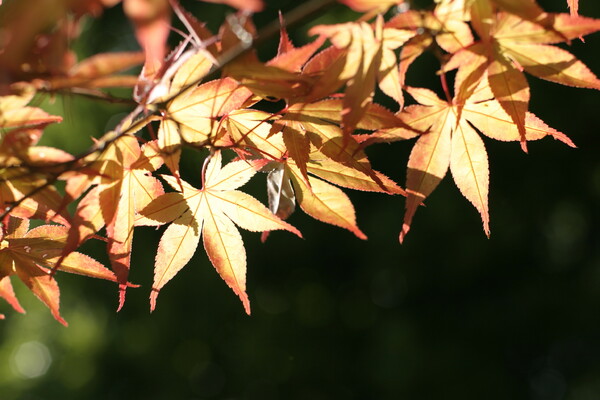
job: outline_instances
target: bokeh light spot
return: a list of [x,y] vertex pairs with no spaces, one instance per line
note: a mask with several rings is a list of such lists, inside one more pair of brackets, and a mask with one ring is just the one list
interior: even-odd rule
[[11,359],[11,368],[15,373],[24,378],[29,379],[37,378],[44,375],[48,370],[52,362],[52,357],[47,347],[43,344],[37,341],[29,341],[18,346],[15,350]]

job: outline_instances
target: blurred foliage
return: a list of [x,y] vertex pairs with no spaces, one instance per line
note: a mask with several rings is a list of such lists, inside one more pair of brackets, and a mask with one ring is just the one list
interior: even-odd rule
[[[530,144],[530,154],[521,153],[519,145],[486,141],[491,163],[491,239],[484,238],[477,213],[446,178],[419,214],[403,247],[397,241],[404,200],[373,193],[349,193],[357,207],[358,223],[370,239],[364,243],[346,231],[313,221],[297,212],[289,221],[303,231],[305,241],[277,231],[262,245],[257,234],[243,233],[248,251],[248,291],[253,307],[252,317],[246,316],[239,302],[214,271],[203,251],[164,289],[157,311],[148,314],[148,298],[159,231],[141,227],[134,243],[132,281],[143,286],[129,291],[125,309],[116,314],[117,296],[115,285],[61,274],[63,316],[71,323],[66,329],[54,321],[43,305],[18,286],[28,316],[11,313],[0,324],[0,399],[5,400],[81,399],[366,399],[481,399],[590,400],[600,398],[600,178],[598,93],[568,88],[529,78],[532,89],[531,110],[551,126],[570,135],[579,148],[574,150],[548,139]],[[125,108],[73,97],[42,100],[66,119],[47,133],[46,143],[77,153],[118,120]],[[117,7],[87,25],[81,40],[73,45],[83,56],[101,51],[134,49],[136,40]],[[374,166],[403,184],[410,143],[374,146],[368,150]],[[594,34],[584,43],[574,43],[571,50],[598,74],[600,70],[600,36]],[[215,30],[227,8],[185,0],[183,4]],[[438,89],[434,62],[425,58],[413,68],[409,83]],[[256,19],[260,25],[276,19],[277,6],[289,11],[297,2],[275,2]],[[600,2],[581,0],[581,14],[600,18]],[[203,154],[186,153],[187,174],[197,174]],[[328,23],[350,18],[340,6],[318,19]],[[103,242],[86,243],[83,250],[103,261]],[[549,11],[566,11],[564,0],[539,1]],[[306,27],[294,27],[293,38],[304,42]],[[255,177],[253,191],[261,194],[264,182]],[[261,50],[272,55],[275,41]]]

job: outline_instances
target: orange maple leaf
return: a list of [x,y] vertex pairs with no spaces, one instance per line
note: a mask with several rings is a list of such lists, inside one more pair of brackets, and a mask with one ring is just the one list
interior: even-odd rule
[[[314,85],[315,89],[307,98],[314,102],[322,92],[319,82],[326,80],[332,80],[324,86],[334,89],[345,83],[346,87],[344,94],[341,123],[344,135],[348,136],[352,133],[372,102],[376,82],[384,92],[401,103],[401,84],[397,70],[397,57],[393,51],[416,34],[415,32],[390,28],[384,29],[383,18],[379,17],[373,26],[363,22],[355,22],[333,25],[319,25],[312,28],[309,33],[327,37],[333,44],[338,51],[330,54],[334,55],[329,64],[334,63],[335,76],[331,76],[332,71],[324,72],[319,81]],[[307,64],[307,72],[313,73],[313,65]]]
[[27,106],[35,93],[30,87],[26,87],[21,93],[0,97],[0,129],[4,131],[0,143],[0,203],[1,208],[14,207],[11,211],[12,216],[24,218],[35,218],[45,220],[53,220],[65,225],[69,223],[67,214],[61,206],[62,200],[56,189],[47,183],[55,172],[58,176],[59,171],[54,171],[53,164],[60,165],[74,159],[71,155],[61,150],[44,146],[35,146],[42,136],[43,130],[48,124],[62,121],[61,117],[50,115],[39,108]]
[[[180,94],[167,105],[167,117],[176,122],[179,133],[183,142],[201,145],[209,143],[214,144],[222,134],[218,118],[241,107],[253,94],[230,77],[207,82]],[[159,132],[159,143],[165,146],[176,146],[176,139],[162,139]],[[165,131],[165,135],[172,135]]]
[[[296,199],[304,212],[318,220],[347,229],[363,240],[367,236],[357,227],[354,207],[344,192],[330,183],[351,189],[396,194],[406,194],[392,180],[379,172],[371,169],[364,154],[357,144],[344,156],[339,147],[330,148],[329,152],[346,163],[336,162],[330,157],[317,150],[313,144],[309,149],[304,167],[306,172],[302,172],[298,162],[291,157],[285,136],[285,132],[271,133],[271,126],[267,123],[268,113],[252,110],[240,110],[229,115],[227,119],[228,130],[234,139],[255,150],[259,158],[264,157],[270,161],[263,169],[270,172],[267,178],[267,192],[269,196],[269,206],[272,212],[284,220],[295,210]],[[341,103],[327,100],[319,107],[315,103],[306,117],[318,122],[316,116],[338,118]],[[373,113],[372,120],[365,119],[365,126],[379,125],[378,117],[384,120],[392,115],[381,110],[381,114]],[[356,151],[351,161],[350,154],[352,150]],[[320,147],[327,149],[329,145]]]
[[[287,108],[284,114],[273,125],[272,132],[281,131],[287,151],[287,155],[293,159],[308,183],[307,172],[307,165],[312,146],[326,157],[368,175],[377,182],[379,181],[376,173],[372,170],[362,145],[358,143],[354,136],[346,136],[338,124],[344,119],[343,108],[345,106],[343,100],[337,99],[327,99],[312,103],[297,103]],[[411,129],[385,108],[372,103],[366,105],[361,117],[357,119],[355,126],[360,129],[373,130],[394,126],[404,126],[408,129]],[[384,184],[380,182],[384,189]]]
[[144,51],[145,55],[145,60],[144,67],[141,78],[141,82],[152,79],[161,68],[166,52],[166,43],[170,30],[171,8],[168,0],[123,0],[123,6],[124,10],[129,19],[133,22],[137,39]]
[[61,255],[67,240],[68,228],[63,226],[55,225],[43,225],[29,230],[29,221],[11,217],[4,230],[2,239],[0,243],[0,296],[6,299],[17,312],[24,312],[13,292],[9,277],[15,275],[50,309],[55,319],[66,326],[66,322],[59,313],[59,286],[50,272],[57,267],[58,260],[62,260],[57,270],[113,281],[117,281],[116,275],[95,260],[81,253],[73,252],[63,258]]
[[129,270],[135,218],[135,213],[145,207],[150,201],[164,193],[161,182],[150,174],[162,165],[162,160],[153,148],[157,144],[150,142],[141,149],[135,136],[125,135],[111,143],[98,159],[93,161],[82,173],[67,180],[67,191],[71,198],[76,198],[90,186],[94,185],[78,203],[63,254],[66,257],[82,243],[91,237],[105,225],[108,238],[108,252],[112,267],[118,277],[120,293],[118,310],[124,305]]
[[[440,2],[432,12],[410,10],[396,15],[386,23],[384,32],[389,31],[412,32],[412,37],[401,48],[399,58],[399,64],[397,69],[398,83],[400,87],[404,86],[407,71],[414,61],[435,43],[445,51],[451,54],[471,45],[474,39],[469,26],[466,21],[469,14],[465,14],[462,2]],[[404,99],[401,90],[395,98],[402,108],[404,104]]]
[[525,20],[516,15],[503,12],[493,13],[491,8],[484,7],[485,2],[475,2],[470,10],[473,25],[481,40],[463,50],[458,51],[444,67],[446,71],[458,68],[456,81],[457,104],[465,101],[487,72],[490,86],[496,98],[518,127],[521,137],[521,145],[526,151],[525,120],[530,98],[530,90],[523,71],[543,79],[570,86],[586,88],[600,89],[600,80],[580,61],[570,53],[551,44],[568,41],[600,30],[600,20],[582,17],[574,17],[567,14],[549,14],[545,20],[551,20],[550,26]]
[[175,189],[182,189],[181,193],[166,193],[153,201],[140,212],[146,219],[139,224],[159,224],[172,222],[164,233],[160,241],[156,257],[154,281],[150,298],[151,310],[155,309],[157,296],[164,285],[176,275],[189,261],[195,252],[201,236],[209,259],[223,279],[240,298],[247,313],[250,314],[250,305],[246,291],[246,257],[243,242],[236,225],[249,231],[267,231],[280,229],[289,231],[301,237],[300,231],[278,218],[256,199],[236,189],[246,183],[257,172],[258,164],[240,160],[229,163],[223,168],[220,152],[216,152],[207,164],[203,189],[198,189],[186,182],[167,175],[161,176]]
[[[493,94],[485,79],[465,104],[449,103],[438,98],[436,94],[427,89],[417,88],[408,88],[409,93],[421,104],[406,107],[399,115],[408,125],[427,132],[420,135],[411,152],[408,163],[406,189],[408,194],[406,202],[406,211],[400,238],[401,243],[409,230],[413,217],[418,207],[432,192],[450,169],[454,180],[464,197],[468,199],[480,213],[485,233],[489,236],[488,188],[489,184],[489,167],[487,154],[483,141],[476,132],[473,126],[487,136],[498,140],[509,141],[521,141],[520,130]],[[525,140],[536,140],[549,135],[573,147],[573,143],[563,134],[547,126],[533,114],[527,112],[524,120]],[[408,139],[414,137],[414,132],[401,127],[379,131],[372,135],[372,140],[389,142]]]
[[300,72],[301,69],[311,57],[319,48],[324,43],[324,38],[322,37],[310,43],[300,47],[295,47],[289,38],[282,15],[280,13],[280,38],[277,55],[265,65],[273,66],[292,72]]

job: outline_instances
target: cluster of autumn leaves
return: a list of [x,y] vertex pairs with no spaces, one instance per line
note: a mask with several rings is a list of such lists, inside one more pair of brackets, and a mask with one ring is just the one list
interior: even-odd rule
[[[154,310],[159,290],[189,262],[200,242],[218,273],[240,298],[248,314],[251,308],[246,291],[246,255],[239,228],[262,233],[264,241],[271,230],[286,230],[300,237],[300,232],[284,220],[298,207],[315,219],[347,229],[361,239],[367,238],[357,225],[353,204],[341,188],[406,195],[406,211],[399,241],[403,241],[416,211],[450,169],[455,184],[481,215],[484,231],[489,234],[488,192],[489,180],[488,157],[481,134],[496,140],[518,142],[526,152],[528,141],[550,136],[574,147],[568,138],[528,112],[530,92],[524,73],[565,85],[599,90],[600,81],[579,59],[553,44],[570,42],[600,29],[600,20],[577,16],[577,1],[570,0],[571,14],[547,14],[532,0],[440,0],[429,10],[412,10],[402,1],[345,0],[340,2],[363,14],[357,21],[312,27],[313,42],[297,48],[289,39],[282,19],[277,56],[263,63],[251,48],[254,40],[260,37],[247,13],[232,14],[215,35],[176,1],[123,0],[123,7],[133,22],[144,53],[98,54],[78,62],[63,41],[75,38],[78,20],[117,1],[65,2],[50,36],[30,27],[16,42],[5,42],[0,64],[4,71],[0,101],[0,202],[3,206],[0,248],[0,295],[18,311],[23,312],[10,282],[14,274],[51,309],[54,318],[66,324],[59,312],[59,291],[54,272],[63,271],[114,281],[119,285],[119,310],[124,304],[128,281],[135,227],[167,225],[158,245],[150,303]],[[77,157],[55,148],[36,145],[45,127],[62,120],[30,104],[36,95],[68,92],[114,102],[104,87],[133,87],[134,110],[112,131],[95,140],[89,149]],[[368,145],[416,139],[408,161],[405,189],[371,166],[364,150]],[[428,50],[439,56],[442,100],[433,90],[407,86],[406,73],[415,59]],[[181,178],[179,167],[183,147],[209,151],[197,181],[188,183]],[[83,242],[92,238],[106,240],[110,269],[76,251]],[[267,206],[238,189],[259,172],[266,173]],[[180,44],[167,54],[164,49],[172,12],[188,30]],[[398,104],[395,113],[372,101],[376,87]],[[232,5],[258,11],[263,3],[228,1]],[[22,18],[35,17],[39,11],[15,7]],[[139,77],[118,73],[143,63]],[[265,111],[265,100],[282,106],[276,113]],[[405,107],[405,92],[417,102]],[[46,222],[31,229],[30,219]],[[58,181],[66,182],[60,193],[55,185]],[[72,216],[65,207],[77,204]]]

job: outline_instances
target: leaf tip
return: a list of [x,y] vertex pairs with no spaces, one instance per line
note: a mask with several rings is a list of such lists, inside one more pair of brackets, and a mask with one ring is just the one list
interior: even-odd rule
[[262,232],[260,240],[261,240],[261,243],[265,243],[268,238],[270,231],[266,231]]
[[[292,233],[296,235],[300,238],[303,239],[303,237],[301,233],[298,229],[291,225],[286,223],[287,226],[286,229],[287,230]],[[265,239],[266,241],[266,237],[265,235]],[[262,236],[261,239],[262,241]]]
[[156,305],[156,300],[158,296],[159,292],[159,290],[153,287],[150,296],[150,310],[151,314],[155,309]]
[[357,226],[353,231],[353,232],[358,238],[362,240],[366,240],[368,239],[367,235],[362,232]]
[[483,224],[484,224],[484,231],[487,238],[490,239],[491,231],[490,233],[489,221],[485,220]]
[[68,327],[68,324],[64,318],[62,318],[58,313],[54,315],[55,319],[63,325],[63,326]]
[[410,229],[410,225],[404,223],[402,227],[402,229],[399,236],[399,240],[400,244],[403,244],[403,242],[406,236]]
[[119,303],[116,311],[119,312],[123,308],[125,300],[126,291],[127,285],[121,284],[119,286]]
[[562,142],[568,146],[572,148],[577,148],[577,147],[573,141],[566,135],[559,132],[552,134],[553,138]]
[[245,292],[242,292],[238,294],[243,304],[244,309],[247,315],[251,315],[251,310],[249,298]]

